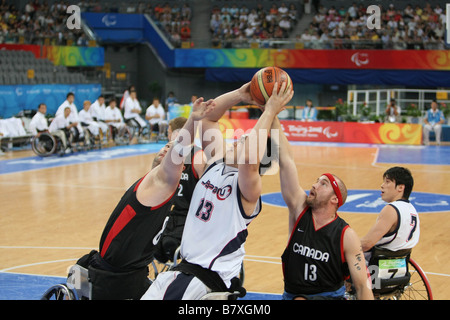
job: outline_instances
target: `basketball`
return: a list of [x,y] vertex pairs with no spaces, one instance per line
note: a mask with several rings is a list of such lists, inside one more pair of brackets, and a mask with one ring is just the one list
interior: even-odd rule
[[292,82],[287,72],[280,68],[276,67],[265,67],[256,72],[253,77],[251,81],[250,88],[250,93],[253,100],[260,105],[265,105],[268,100],[272,94],[274,84],[278,81],[279,89],[283,82],[287,81],[286,91],[292,89]]

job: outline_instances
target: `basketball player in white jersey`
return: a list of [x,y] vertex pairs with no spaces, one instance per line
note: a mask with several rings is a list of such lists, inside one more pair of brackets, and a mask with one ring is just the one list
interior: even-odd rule
[[[272,122],[276,116],[293,97],[293,89],[287,90],[284,81],[280,88],[276,82],[274,92],[266,104],[264,111],[252,131],[234,144],[232,148],[226,149],[218,121],[229,108],[241,102],[254,103],[249,95],[249,82],[236,90],[223,94],[215,99],[215,110],[205,117],[201,122],[202,140],[202,147],[208,160],[206,169],[194,190],[184,228],[180,252],[183,260],[174,270],[159,274],[142,299],[189,300],[199,299],[209,292],[233,291],[240,286],[238,278],[245,252],[244,245],[247,235],[247,225],[257,216],[261,209],[261,193],[262,185],[260,173],[260,163],[266,148],[268,135]],[[257,147],[256,155],[249,152],[251,143]]]
[[[393,251],[413,248],[418,243],[420,235],[420,223],[419,216],[415,208],[408,200],[413,188],[413,178],[410,171],[406,168],[400,167],[392,167],[383,174],[383,182],[381,185],[381,198],[388,203],[380,212],[375,223],[365,236],[361,240],[363,252],[368,252],[375,246]],[[366,260],[369,260],[371,254],[366,254]]]

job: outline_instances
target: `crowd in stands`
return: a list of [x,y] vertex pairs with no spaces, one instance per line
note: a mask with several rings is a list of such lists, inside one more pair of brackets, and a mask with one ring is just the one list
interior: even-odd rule
[[322,49],[428,49],[440,50],[445,48],[445,8],[438,5],[433,7],[426,2],[423,7],[418,5],[414,6],[408,5],[402,9],[392,3],[386,8],[380,6],[381,16],[380,29],[371,29],[367,27],[367,20],[373,12],[366,12],[367,6],[354,4],[349,7],[328,7],[320,6],[314,16],[313,21],[303,33],[297,36],[297,41],[303,43],[305,48]]
[[42,45],[73,45],[86,46],[88,42],[84,32],[80,29],[67,29],[66,22],[68,18],[66,1],[62,1],[56,2],[50,5],[45,1],[31,0],[22,8],[17,8],[13,1],[9,0],[0,0],[0,43],[20,43]]
[[295,3],[287,4],[283,2],[272,3],[269,7],[265,7],[262,3],[256,3],[253,8],[245,5],[229,4],[225,2],[221,7],[215,5],[212,10],[209,28],[212,34],[213,47],[222,47],[227,48],[244,46],[248,47],[249,42],[257,42],[260,47],[267,47],[271,46],[271,40],[282,40],[288,38],[299,19],[298,10]]
[[[293,42],[302,44],[304,48],[319,49],[445,49],[445,7],[438,5],[432,6],[427,3],[421,5],[407,5],[402,8],[393,3],[386,7],[381,6],[381,28],[373,29],[367,28],[367,20],[371,13],[366,12],[367,6],[356,2],[348,7],[344,6],[316,7],[313,19],[308,28],[296,36]],[[238,5],[233,0],[212,4],[209,27],[212,37],[212,47],[232,48],[247,47],[256,42],[259,47],[276,47],[276,43],[291,37],[293,29],[299,21],[303,3],[277,1],[271,2],[248,2]],[[22,8],[17,8],[13,0],[0,0],[0,43],[20,43],[44,45],[75,45],[84,46],[88,44],[88,39],[82,29],[67,29],[66,22],[69,16],[67,12],[67,1],[58,0],[50,4],[43,0],[31,0]],[[150,15],[175,47],[180,47],[183,42],[191,39],[192,10],[188,2],[163,2],[157,3],[145,1],[125,3],[117,2],[86,1],[82,0],[77,3],[82,12],[101,12],[144,13]]]
[[180,6],[176,3],[170,4],[166,3],[163,5],[157,4],[154,6],[148,5],[144,11],[144,13],[150,14],[153,19],[175,47],[180,47],[183,41],[187,41],[191,39],[191,28],[192,10],[188,3],[185,3]]

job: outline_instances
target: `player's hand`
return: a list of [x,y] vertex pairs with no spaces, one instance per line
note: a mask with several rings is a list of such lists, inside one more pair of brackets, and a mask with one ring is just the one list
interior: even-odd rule
[[213,110],[214,110],[215,104],[214,99],[211,99],[205,102],[203,97],[200,97],[195,101],[193,105],[193,109],[191,115],[192,119],[197,121],[202,119]]
[[260,105],[257,102],[252,99],[250,92],[250,86],[251,82],[249,82],[243,85],[239,88],[240,100],[245,103],[258,106],[262,109],[265,107]]
[[287,103],[292,99],[294,92],[295,91],[291,88],[290,90],[286,90],[287,82],[288,81],[284,81],[281,86],[280,90],[278,90],[278,86],[279,86],[278,82],[275,82],[272,93],[271,97],[270,97],[265,106],[265,110],[270,110],[274,112],[277,114],[283,110],[284,110]]

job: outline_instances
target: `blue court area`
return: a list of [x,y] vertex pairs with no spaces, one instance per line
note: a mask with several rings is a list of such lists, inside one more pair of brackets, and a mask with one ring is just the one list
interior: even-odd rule
[[0,272],[0,300],[39,300],[46,290],[54,285],[65,282],[65,278],[61,277],[57,277],[33,275],[13,273],[4,273]]
[[344,147],[349,148],[353,147],[360,148],[377,148],[378,150],[377,158],[375,159],[374,163],[391,163],[412,164],[435,165],[450,165],[450,146],[440,146],[432,145],[428,146],[404,145],[388,145],[368,144],[346,143],[333,143],[311,142],[291,142],[291,145],[300,146],[305,145],[303,146],[334,147]]
[[0,174],[19,172],[44,169],[53,167],[57,167],[97,161],[108,160],[118,158],[149,154],[158,152],[166,143],[157,143],[136,145],[111,147],[106,149],[94,150],[83,152],[78,152],[62,156],[54,155],[47,157],[38,157],[38,156],[15,159],[5,160],[0,161]]
[[[344,212],[368,214],[378,214],[380,211],[386,204],[381,198],[380,190],[355,190],[349,189],[347,199],[344,205],[339,210],[340,212]],[[413,191],[410,195],[409,200],[421,214],[441,212],[450,212],[450,195],[434,193],[416,192]],[[261,196],[263,204],[267,204],[287,208],[280,191],[273,193],[268,193]],[[305,193],[310,193],[306,189]]]
[[[39,300],[44,293],[52,286],[62,283],[65,283],[66,278],[62,277],[44,276],[15,273],[4,273],[0,272],[0,300]],[[280,300],[282,295],[272,294],[248,292],[247,295],[241,300]]]
[[379,149],[378,157],[375,161],[379,163],[394,163],[413,164],[436,165],[450,165],[450,146],[415,146],[381,145]]

